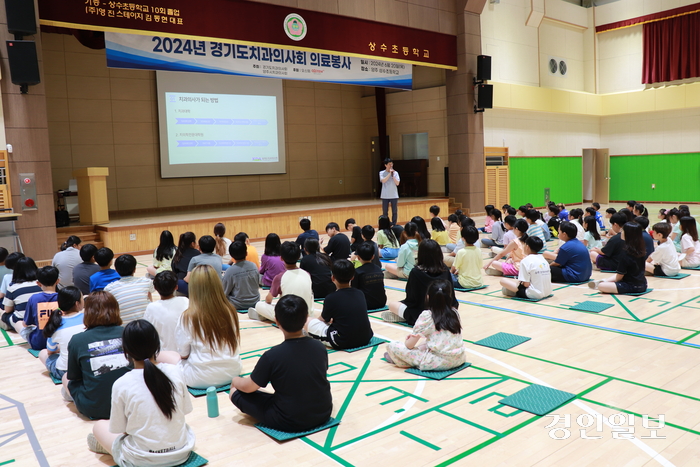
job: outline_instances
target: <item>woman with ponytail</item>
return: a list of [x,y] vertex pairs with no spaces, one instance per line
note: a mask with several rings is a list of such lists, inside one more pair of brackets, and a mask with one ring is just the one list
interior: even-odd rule
[[[459,315],[456,309],[452,307],[453,295],[452,284],[445,280],[436,280],[431,283],[428,289],[426,302],[429,308],[422,312],[416,321],[412,331],[407,337],[405,342],[395,341],[389,343],[384,357],[390,363],[402,368],[413,367],[423,371],[448,370],[464,364],[465,356],[461,332],[461,325]],[[425,339],[424,343],[418,345],[421,338]]]
[[192,412],[192,405],[182,375],[176,365],[155,362],[160,350],[160,341],[156,329],[146,320],[140,319],[129,323],[124,330],[122,340],[124,355],[133,363],[134,369],[117,380],[112,387],[111,419],[98,421],[93,428],[93,433],[88,436],[88,448],[94,452],[111,454],[115,462],[121,467],[149,466],[154,467],[179,465],[187,460],[195,444],[195,435],[185,421],[185,414]]
[[39,352],[39,358],[46,367],[52,377],[61,380],[66,372],[68,365],[68,344],[73,336],[85,330],[83,319],[83,299],[81,291],[72,285],[60,290],[57,295],[57,309],[52,311],[46,324],[42,331],[44,336],[47,340],[47,348]]

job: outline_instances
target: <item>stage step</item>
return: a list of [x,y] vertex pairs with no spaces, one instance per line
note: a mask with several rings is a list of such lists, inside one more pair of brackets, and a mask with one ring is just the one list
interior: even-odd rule
[[59,250],[64,241],[71,235],[78,236],[81,240],[81,244],[94,244],[98,249],[103,247],[104,245],[101,239],[99,232],[96,232],[94,226],[81,226],[76,226],[57,228],[57,246]]

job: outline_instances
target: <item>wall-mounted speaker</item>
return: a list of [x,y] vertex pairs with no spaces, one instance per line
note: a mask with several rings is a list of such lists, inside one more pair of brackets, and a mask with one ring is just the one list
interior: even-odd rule
[[6,41],[10,70],[11,82],[16,85],[20,85],[25,87],[28,85],[35,85],[40,83],[40,76],[37,56],[36,43],[33,41]]
[[476,79],[479,81],[486,81],[491,80],[491,62],[492,56],[480,55],[477,58],[477,74]]
[[12,34],[21,36],[28,35],[33,35],[37,32],[34,2],[33,0],[5,0],[5,6],[7,18],[7,25],[8,31]]
[[476,86],[477,98],[477,109],[491,109],[493,102],[493,86],[488,84],[479,84]]

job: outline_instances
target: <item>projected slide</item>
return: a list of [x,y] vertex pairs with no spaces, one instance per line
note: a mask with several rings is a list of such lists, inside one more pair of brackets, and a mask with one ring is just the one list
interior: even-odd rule
[[277,104],[275,96],[236,95],[219,94],[166,92],[167,132],[170,164],[215,163],[243,163],[247,162],[268,163],[279,161],[278,147]]

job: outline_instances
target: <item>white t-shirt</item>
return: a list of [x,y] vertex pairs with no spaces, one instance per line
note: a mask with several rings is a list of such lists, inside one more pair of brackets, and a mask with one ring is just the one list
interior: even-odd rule
[[530,286],[526,290],[526,295],[530,298],[540,299],[546,297],[552,293],[551,276],[550,266],[546,259],[541,255],[537,254],[531,254],[520,260],[518,280],[522,282],[529,282]]
[[659,244],[651,254],[650,256],[652,260],[653,264],[659,265],[666,276],[673,276],[678,274],[681,268],[679,263],[678,256],[672,240],[668,239],[664,242]]
[[151,303],[148,297],[149,293],[154,293],[155,291],[152,280],[146,277],[139,278],[132,276],[126,276],[105,286],[104,291],[109,292],[116,298],[119,304],[120,313],[124,326],[132,321],[142,318],[147,306]]
[[177,325],[175,333],[178,353],[183,357],[189,357],[180,361],[179,366],[182,370],[185,382],[189,386],[195,388],[206,388],[210,386],[220,386],[231,382],[233,377],[241,375],[241,360],[239,350],[232,354],[228,346],[212,350],[208,345],[194,336],[189,328],[184,325],[181,317]]
[[596,240],[590,232],[585,232],[584,236],[584,240],[587,241],[587,245],[586,245],[588,250],[591,250],[595,248],[602,248],[603,246],[602,240]]
[[577,229],[577,239],[582,242],[583,242],[585,235],[585,231],[584,229],[577,219],[573,219],[575,220],[569,221],[573,224],[576,225]]
[[685,253],[689,248],[694,248],[694,252],[690,256],[686,255],[685,260],[686,264],[693,266],[700,265],[700,241],[694,241],[690,235],[686,233],[682,235],[681,240],[681,252]]
[[177,344],[175,338],[175,331],[181,315],[189,307],[189,300],[185,297],[174,297],[167,300],[160,300],[155,302],[149,303],[144,314],[143,318],[151,323],[155,327],[159,334],[161,351],[177,351]]
[[517,238],[517,237],[513,231],[513,229],[509,230],[507,230],[503,237],[503,245],[504,247]]
[[61,326],[56,330],[52,336],[47,339],[47,350],[54,352],[59,349],[59,357],[56,362],[56,369],[66,371],[68,362],[68,345],[71,339],[74,335],[84,331],[85,327],[83,323],[84,315],[82,312],[67,318],[63,316]]
[[112,433],[127,433],[122,441],[121,452],[123,460],[139,466],[152,466],[179,465],[186,461],[195,444],[195,434],[185,421],[185,414],[192,412],[192,404],[181,374],[176,365],[162,363],[157,366],[173,383],[175,387],[174,397],[176,408],[169,420],[158,407],[144,380],[144,369],[135,369],[125,374],[115,382],[112,388],[111,414],[109,427]]

